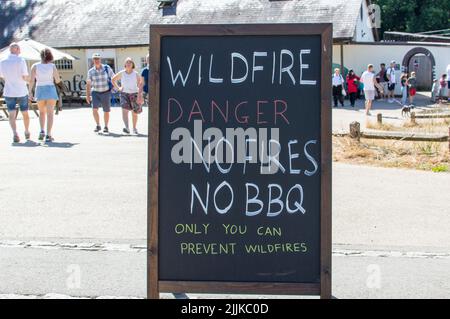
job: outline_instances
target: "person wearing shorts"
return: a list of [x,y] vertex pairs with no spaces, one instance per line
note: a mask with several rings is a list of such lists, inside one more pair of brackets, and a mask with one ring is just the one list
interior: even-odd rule
[[17,104],[19,109],[23,116],[23,120],[25,129],[25,136],[26,140],[30,140],[30,135],[29,128],[30,120],[28,112],[29,108],[28,103],[28,90],[27,83],[29,75],[27,66],[25,60],[19,56],[20,54],[20,46],[16,43],[12,43],[9,47],[10,53],[8,57],[0,62],[0,77],[4,79],[5,83],[3,95],[4,95],[5,101],[9,114],[9,123],[13,133],[13,143],[20,143],[20,138],[17,132],[16,118],[17,116]]
[[386,70],[388,81],[389,79],[388,86],[388,101],[389,103],[393,103],[395,101],[394,97],[396,85],[396,68],[395,70],[396,62],[394,61],[392,61],[389,68]]
[[111,108],[111,93],[112,85],[111,80],[115,75],[110,66],[102,64],[101,55],[95,52],[92,57],[94,65],[88,72],[86,91],[87,91],[86,98],[87,103],[91,104],[93,111],[93,116],[96,123],[96,127],[94,131],[98,133],[101,129],[100,123],[99,108],[102,107],[104,114],[104,123],[105,125],[103,131],[105,134],[110,132],[108,128]]
[[410,107],[412,107],[414,106],[413,102],[417,92],[417,85],[416,72],[412,72],[410,77],[408,79],[409,95]]
[[41,62],[33,65],[31,69],[30,87],[33,87],[36,82],[35,98],[31,98],[31,100],[35,99],[38,105],[39,111],[40,131],[39,138],[40,142],[44,140],[48,143],[53,142],[53,138],[52,131],[54,119],[54,109],[59,98],[57,92],[55,84],[61,82],[60,76],[53,62],[53,56],[51,51],[48,47],[41,51]]
[[361,76],[360,80],[364,85],[364,92],[366,101],[365,106],[366,115],[370,116],[371,115],[370,111],[372,107],[373,100],[375,99],[376,91],[375,87],[376,79],[374,72],[374,68],[372,64],[369,64],[366,71]]
[[[144,101],[142,87],[143,89],[142,78],[135,70],[135,62],[130,58],[126,58],[124,65],[124,69],[118,73],[111,79],[114,86],[120,93],[120,102],[122,109],[122,116],[125,127],[122,131],[126,134],[130,134],[129,123],[129,116],[130,110],[132,114],[133,134],[137,135],[139,134],[137,128],[138,116],[142,111],[142,105]],[[121,86],[117,83],[120,79]]]

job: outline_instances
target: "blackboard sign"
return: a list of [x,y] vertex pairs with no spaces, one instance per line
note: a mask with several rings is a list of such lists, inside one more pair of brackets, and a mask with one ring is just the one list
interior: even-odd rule
[[161,292],[315,294],[331,297],[331,83],[331,24],[279,25],[205,25],[187,26],[159,25],[151,27],[151,99],[149,161],[149,297],[154,298]]

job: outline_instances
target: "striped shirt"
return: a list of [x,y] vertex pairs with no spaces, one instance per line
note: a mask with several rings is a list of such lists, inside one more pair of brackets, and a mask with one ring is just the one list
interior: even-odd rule
[[[115,74],[114,73],[110,66],[102,64],[100,70],[97,70],[95,66],[88,71],[88,79],[91,83],[92,91],[97,92],[105,92],[110,90],[109,83],[108,85],[109,80],[113,78]],[[108,71],[108,74],[105,69],[105,67]]]

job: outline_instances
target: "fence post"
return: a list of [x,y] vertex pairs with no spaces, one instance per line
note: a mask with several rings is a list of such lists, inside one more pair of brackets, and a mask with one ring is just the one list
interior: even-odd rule
[[382,125],[383,119],[383,117],[381,113],[377,114],[377,121],[379,125]]
[[411,112],[411,122],[412,124],[416,124],[416,113],[415,112]]
[[360,131],[360,123],[355,121],[355,122],[350,123],[350,137],[359,141],[360,141],[361,132]]

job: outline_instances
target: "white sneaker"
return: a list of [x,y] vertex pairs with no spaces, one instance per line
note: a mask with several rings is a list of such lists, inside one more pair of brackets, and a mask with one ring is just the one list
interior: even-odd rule
[[133,134],[135,135],[139,135],[138,130],[137,129],[133,129]]

